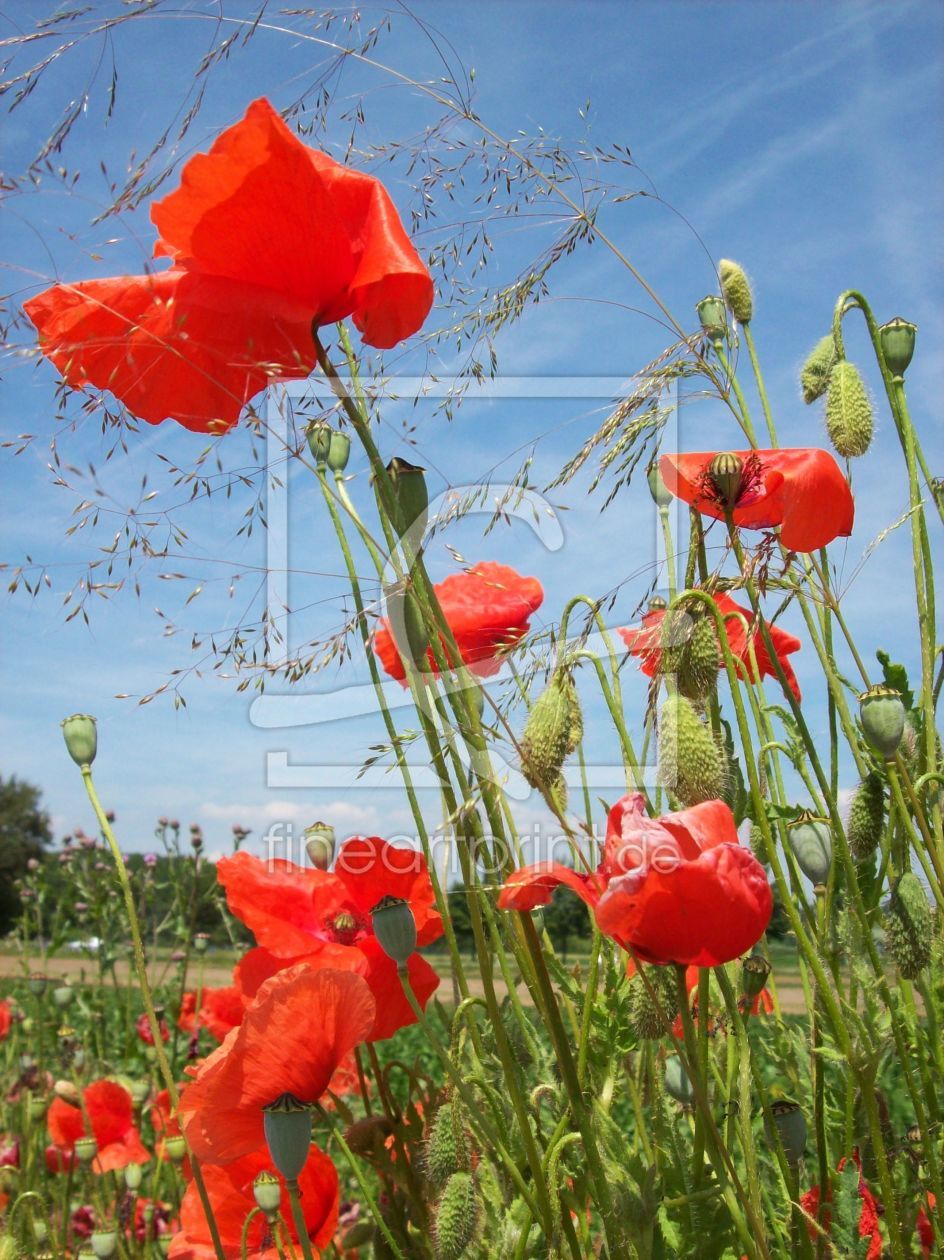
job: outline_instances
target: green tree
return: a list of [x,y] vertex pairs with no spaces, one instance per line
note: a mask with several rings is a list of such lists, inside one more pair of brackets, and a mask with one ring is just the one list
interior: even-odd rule
[[39,788],[14,776],[7,778],[0,775],[0,936],[7,934],[12,928],[21,910],[20,898],[14,882],[25,873],[29,859],[40,859],[52,836],[49,816],[41,807],[41,792]]

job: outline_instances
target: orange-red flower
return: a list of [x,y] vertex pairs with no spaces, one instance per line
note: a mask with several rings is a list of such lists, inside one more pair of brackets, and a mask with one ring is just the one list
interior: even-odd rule
[[[881,1260],[883,1253],[883,1247],[877,1203],[867,1184],[860,1174],[858,1187],[861,1200],[859,1227],[860,1238],[869,1240],[869,1246],[865,1260]],[[800,1205],[806,1213],[815,1219],[819,1209],[821,1194],[821,1187],[817,1184],[801,1196]],[[831,1211],[827,1205],[821,1223],[828,1236],[831,1220]],[[847,1161],[843,1156],[838,1165],[838,1171],[842,1171]],[[817,1238],[817,1232],[811,1225],[809,1231],[811,1238]],[[860,1162],[856,1154],[854,1161],[858,1168]]]
[[[835,459],[828,452],[813,448],[734,452],[743,463],[740,485],[731,505],[734,524],[745,528],[762,529],[780,526],[780,538],[785,547],[796,552],[809,552],[825,546],[839,536],[851,535],[854,517],[854,504],[849,485]],[[724,520],[726,506],[708,470],[716,452],[662,455],[658,468],[669,491],[707,516]]]
[[306,378],[316,363],[310,327],[351,317],[368,344],[388,349],[420,328],[434,299],[431,277],[406,235],[390,197],[378,181],[302,144],[265,98],[251,103],[243,119],[220,135],[208,153],[195,156],[183,167],[180,188],[152,206],[151,217],[160,235],[153,254],[173,261],[168,271],[57,285],[27,302],[24,308],[38,330],[41,348],[71,386],[108,389],[136,415],[153,424],[171,417],[195,432],[223,432],[236,422],[243,404],[264,388],[271,377]]
[[204,1026],[217,1041],[222,1041],[228,1033],[241,1022],[245,1009],[245,1003],[241,992],[236,985],[214,988],[203,988],[200,995],[201,999],[199,1012],[196,1008],[197,993],[189,990],[183,994],[177,1024],[181,1031],[192,1034]]
[[[762,634],[755,629],[755,616],[751,609],[740,606],[726,593],[718,593],[711,597],[725,620],[725,629],[731,652],[742,668],[742,676],[753,682],[759,681],[752,668],[754,656],[760,678],[777,675]],[[645,613],[640,627],[619,628],[619,633],[631,655],[640,658],[642,671],[650,678],[659,672],[661,663],[663,624],[667,609],[654,608]],[[787,656],[801,649],[802,642],[793,635],[768,622],[768,629],[777,659],[795,697],[799,702],[801,694],[795,674]],[[719,656],[719,669],[724,667]]]
[[[148,1015],[143,1012],[138,1017],[135,1023],[137,1033],[141,1041],[148,1046],[154,1046],[154,1039],[153,1032]],[[161,1017],[158,1022],[158,1028],[162,1042],[166,1043],[169,1039],[169,1030],[165,1020]]]
[[[448,577],[434,588],[441,607],[464,663],[479,677],[490,677],[500,670],[503,655],[528,632],[530,618],[543,602],[543,589],[536,578],[520,576],[513,568],[487,560]],[[385,618],[377,629],[374,640],[375,649],[387,674],[405,685],[406,672],[391,631],[389,621]],[[427,653],[428,670],[438,673],[433,652],[430,648]],[[441,646],[446,660],[455,665],[445,644]]]
[[58,1097],[54,1099],[47,1113],[47,1127],[53,1143],[60,1153],[59,1166],[69,1168],[73,1156],[76,1141],[83,1136],[94,1136],[99,1149],[93,1167],[99,1173],[121,1169],[132,1163],[146,1163],[152,1158],[142,1143],[138,1131],[133,1122],[133,1103],[130,1093],[120,1085],[110,1080],[100,1080],[90,1084],[82,1091],[82,1107],[73,1105]]
[[733,816],[727,804],[715,799],[657,819],[648,818],[641,794],[626,795],[610,811],[603,859],[596,871],[582,876],[558,863],[542,863],[513,872],[499,897],[500,909],[529,910],[549,903],[556,885],[569,887],[593,909],[599,929],[646,961],[712,967],[728,962],[749,950],[765,931],[772,909],[772,895],[761,865],[739,842]]
[[[227,1260],[239,1260],[244,1221],[256,1206],[252,1189],[253,1180],[261,1171],[273,1172],[267,1150],[258,1149],[224,1166],[204,1165],[203,1176]],[[337,1223],[339,1206],[339,1187],[337,1171],[331,1159],[314,1147],[299,1178],[302,1210],[308,1235],[317,1256],[331,1242]],[[180,1216],[180,1231],[172,1241],[169,1253],[171,1260],[216,1260],[205,1213],[192,1181],[184,1194]],[[257,1214],[250,1225],[247,1240],[247,1260],[278,1260],[279,1254],[270,1228],[263,1215]],[[297,1249],[298,1238],[286,1189],[283,1181],[281,1212],[290,1239]]]
[[316,1103],[327,1090],[334,1072],[347,1054],[371,1032],[376,1004],[365,980],[352,972],[333,969],[313,969],[303,964],[284,970],[263,984],[241,1023],[200,1066],[192,1083],[182,1093],[179,1117],[192,1152],[212,1163],[226,1163],[259,1149],[264,1141],[263,1108],[288,1092],[304,1103]]
[[[339,848],[332,873],[279,860],[264,862],[243,851],[218,861],[217,876],[226,891],[229,908],[253,933],[265,953],[251,951],[237,969],[237,982],[245,996],[251,996],[264,978],[303,959],[310,965],[352,969],[365,977],[376,1000],[376,1019],[369,1040],[383,1039],[416,1020],[397,976],[396,964],[382,950],[372,930],[371,911],[387,895],[407,900],[416,922],[418,946],[430,944],[442,935],[443,929],[424,857],[413,849],[392,845],[376,837],[353,837]],[[440,982],[437,973],[418,952],[409,961],[409,982],[423,1007]]]
[[10,1006],[8,1002],[4,1000],[0,1000],[0,1041],[5,1040],[9,1034],[10,1029],[12,1022],[12,1014]]

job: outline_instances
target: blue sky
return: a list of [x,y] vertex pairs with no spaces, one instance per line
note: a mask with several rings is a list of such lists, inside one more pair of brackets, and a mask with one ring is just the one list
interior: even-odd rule
[[[659,193],[611,206],[601,222],[687,330],[695,327],[694,303],[714,286],[713,265],[724,255],[740,260],[753,278],[757,309],[754,328],[783,445],[824,445],[821,411],[801,404],[796,375],[807,350],[826,330],[837,293],[851,286],[864,290],[881,320],[901,313],[920,325],[918,353],[908,376],[909,397],[932,470],[942,469],[941,245],[944,91],[944,11],[935,4],[524,4],[416,5],[474,77],[475,110],[499,134],[544,133],[572,148],[625,144],[639,167],[626,173],[627,188]],[[187,467],[207,444],[170,424],[129,435],[129,450],[106,461],[101,424],[71,399],[67,421],[56,418],[55,371],[18,351],[30,341],[21,327],[5,362],[2,436],[37,435],[23,455],[3,451],[4,561],[47,564],[53,589],[3,601],[3,771],[39,783],[59,831],[90,823],[82,786],[61,745],[57,722],[76,709],[100,718],[99,784],[128,849],[148,849],[154,820],[162,814],[203,825],[211,853],[226,848],[234,821],[253,827],[256,840],[273,823],[327,818],[342,831],[406,832],[406,805],[396,786],[354,786],[354,770],[383,735],[378,714],[323,720],[358,705],[367,672],[357,660],[327,669],[305,688],[321,721],[275,729],[232,678],[218,678],[191,640],[230,630],[258,587],[267,556],[263,536],[236,537],[250,499],[238,492],[174,512],[189,534],[178,559],[142,570],[140,599],[130,588],[90,603],[90,625],[64,622],[63,596],[139,498],[142,476],[158,493],[149,510],[170,510],[187,497],[170,485],[157,453]],[[73,187],[49,171],[8,198],[2,227],[7,291],[15,305],[50,281],[140,271],[154,241],[146,209],[94,224],[109,198],[101,161],[115,180],[188,105],[196,70],[211,41],[256,14],[252,4],[211,5],[194,3],[128,23],[62,57],[3,126],[6,170],[19,175],[63,110],[87,88],[89,101],[55,163],[82,175]],[[611,624],[626,624],[653,581],[655,526],[645,486],[634,485],[601,514],[603,492],[588,498],[586,477],[548,496],[558,512],[542,539],[524,520],[482,538],[482,517],[463,522],[434,542],[429,559],[436,578],[456,567],[446,543],[470,561],[496,557],[540,578],[547,594],[535,627],[553,624],[569,594],[619,591]],[[628,273],[598,245],[579,251],[552,274],[552,295],[497,338],[500,369],[509,378],[623,381],[662,349],[667,339]],[[432,494],[510,472],[533,450],[532,484],[543,486],[606,414],[606,399],[556,396],[471,400],[450,424],[427,403],[389,406],[382,431],[385,454],[408,453],[430,467]],[[860,564],[871,542],[902,513],[908,501],[894,429],[880,399],[876,442],[853,472],[858,514],[853,538],[833,547],[848,614],[867,659],[884,645],[913,668],[917,654],[910,594],[911,553],[907,530],[895,531]],[[211,70],[201,113],[176,157],[204,148],[260,94],[284,108],[296,98],[320,54],[298,23],[271,10],[250,43]],[[339,630],[345,619],[339,556],[314,490],[297,468],[288,483],[291,634],[300,642]],[[437,116],[427,97],[376,69],[349,63],[337,88],[332,126],[310,141],[341,157],[350,127],[339,116],[363,99],[371,143],[408,143]],[[408,14],[391,9],[392,29],[373,55],[412,78],[431,81],[443,72],[435,47]],[[540,221],[523,217],[495,225],[493,265],[475,285],[503,283],[549,238]],[[680,413],[679,443],[688,450],[734,445],[733,427],[718,407],[692,397]],[[187,708],[114,697],[150,693],[175,670],[197,667],[184,686]],[[820,683],[810,649],[794,658],[815,730],[825,727]],[[587,677],[590,760],[611,765],[613,743]],[[860,324],[849,320],[846,348],[876,392],[880,388]],[[251,451],[243,433],[217,444],[225,468],[245,467]],[[99,498],[100,522],[64,537],[83,497]],[[273,764],[315,768],[301,787],[272,783]],[[53,433],[62,459],[77,469],[58,487],[47,466]],[[412,196],[401,167],[393,166],[387,183],[405,215]],[[364,463],[353,458],[351,494],[369,512]],[[44,5],[24,2],[14,12],[21,31],[48,13]],[[626,708],[638,715],[645,689],[627,669]],[[117,108],[105,119],[112,54],[119,72]],[[390,359],[396,371],[420,371],[425,360],[414,351]],[[105,2],[74,26],[82,31],[119,7]],[[510,781],[525,823],[542,814]],[[430,325],[449,327],[451,313],[442,293]],[[385,11],[359,5],[365,26]],[[417,244],[429,249],[438,233],[423,232]]]

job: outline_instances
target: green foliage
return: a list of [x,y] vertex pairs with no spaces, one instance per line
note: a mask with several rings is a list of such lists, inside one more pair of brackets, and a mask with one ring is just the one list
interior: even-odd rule
[[27,862],[41,860],[45,848],[52,838],[49,816],[41,806],[41,792],[39,788],[14,776],[6,777],[0,775],[0,938],[9,933],[20,913],[22,903],[15,883],[27,873]]

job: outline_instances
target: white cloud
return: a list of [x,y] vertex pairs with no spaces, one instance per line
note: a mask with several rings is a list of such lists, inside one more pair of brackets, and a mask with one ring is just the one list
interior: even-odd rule
[[324,821],[335,827],[339,835],[374,831],[380,824],[380,815],[375,807],[358,805],[339,800],[316,803],[304,800],[277,799],[265,802],[250,803],[205,801],[198,810],[201,818],[212,821],[243,825],[257,833],[264,832],[274,824],[281,823],[303,828],[317,821]]

